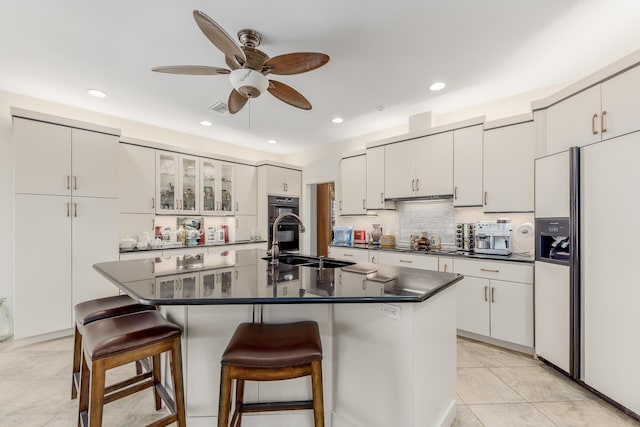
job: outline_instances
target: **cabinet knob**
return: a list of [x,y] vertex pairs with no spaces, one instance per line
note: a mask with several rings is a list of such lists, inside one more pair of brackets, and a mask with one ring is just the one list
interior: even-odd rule
[[380,203],[383,204],[384,202],[384,194],[382,191],[380,194]]
[[411,188],[412,192],[415,192],[415,179],[412,179]]
[[420,178],[416,179],[416,191],[419,191],[419,179]]

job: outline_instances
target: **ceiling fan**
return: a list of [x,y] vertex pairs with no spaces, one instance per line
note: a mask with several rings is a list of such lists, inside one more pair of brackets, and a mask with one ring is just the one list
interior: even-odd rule
[[323,53],[305,52],[299,52],[280,55],[271,58],[263,52],[257,49],[261,41],[261,36],[259,32],[249,29],[239,30],[238,35],[240,47],[223,28],[201,11],[194,10],[193,14],[197,24],[204,34],[225,56],[225,62],[230,69],[208,66],[187,65],[153,67],[152,71],[175,74],[200,75],[228,75],[233,88],[228,99],[228,109],[230,113],[234,114],[241,110],[250,98],[258,97],[266,90],[280,100],[292,106],[309,111],[313,107],[304,96],[290,86],[275,80],[268,79],[266,75],[289,75],[303,73],[320,67],[329,61],[329,56]]

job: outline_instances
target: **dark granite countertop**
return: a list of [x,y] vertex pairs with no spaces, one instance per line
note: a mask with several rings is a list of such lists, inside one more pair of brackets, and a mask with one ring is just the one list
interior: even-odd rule
[[382,247],[378,245],[363,244],[341,245],[332,244],[329,246],[337,247],[385,251],[400,252],[406,252],[420,255],[419,254],[435,256],[460,257],[475,259],[494,260],[516,262],[533,263],[534,259],[533,255],[528,253],[513,253],[507,256],[501,255],[483,254],[472,252],[459,251],[455,249],[434,251],[436,250],[423,251],[425,250],[416,251],[412,250],[408,247],[404,246],[388,247]]
[[367,303],[374,302],[399,303],[406,302],[419,303],[428,299],[462,279],[463,275],[417,269],[373,264],[357,264],[347,267],[345,271],[340,268],[319,270],[313,267],[288,265],[281,263],[275,268],[262,258],[264,251],[254,250],[225,251],[212,254],[201,254],[96,263],[94,268],[131,297],[144,304],[165,305],[273,304],[328,303]]

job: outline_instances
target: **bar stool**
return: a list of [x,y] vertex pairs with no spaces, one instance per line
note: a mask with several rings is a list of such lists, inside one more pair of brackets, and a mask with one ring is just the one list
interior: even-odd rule
[[[235,408],[231,422],[233,426],[241,426],[242,413],[271,411],[313,409],[315,426],[324,427],[323,387],[322,382],[322,347],[317,323],[312,320],[293,323],[279,324],[243,323],[238,326],[222,356],[218,427],[227,427],[231,408],[231,396],[232,380],[236,382]],[[311,375],[313,400],[279,402],[243,403],[244,381],[267,381],[291,379]]]
[[[71,399],[75,399],[79,388],[82,341],[82,327],[97,320],[141,311],[156,310],[155,306],[140,304],[135,301],[127,295],[119,295],[117,296],[107,297],[83,302],[78,304],[74,307],[75,317],[74,347],[73,358]],[[140,375],[143,371],[143,367],[141,361],[136,361],[136,373]]]
[[[148,388],[154,388],[155,409],[160,410],[163,400],[169,411],[169,415],[150,425],[163,426],[176,422],[179,427],[186,426],[184,403],[184,395],[182,374],[181,339],[181,329],[176,325],[166,320],[156,311],[144,311],[95,321],[83,327],[83,344],[78,419],[78,426],[100,427],[102,423],[103,405]],[[152,358],[152,376],[139,379],[135,376],[126,386],[113,391],[105,387],[105,378],[107,370],[144,358]],[[160,355],[165,352],[170,352],[170,367],[175,399],[170,396],[161,381]]]

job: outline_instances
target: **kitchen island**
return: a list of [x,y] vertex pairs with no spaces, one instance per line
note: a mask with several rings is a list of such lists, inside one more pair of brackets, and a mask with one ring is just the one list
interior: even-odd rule
[[[325,259],[323,270],[311,265],[295,265],[296,261],[272,266],[259,250],[241,250],[204,254],[99,263],[93,267],[131,297],[143,303],[160,305],[166,317],[184,327],[183,343],[187,417],[189,426],[215,425],[218,405],[220,357],[238,323],[254,320],[275,323],[307,319],[318,321],[324,350],[323,374],[326,425],[336,427],[449,426],[455,417],[456,355],[456,301],[453,285],[463,277],[456,274],[370,264],[336,265]],[[310,387],[308,377],[284,382],[247,383],[245,401],[255,401],[310,398]],[[247,426],[313,426],[313,418],[310,410],[287,413],[264,413],[242,417]]]

